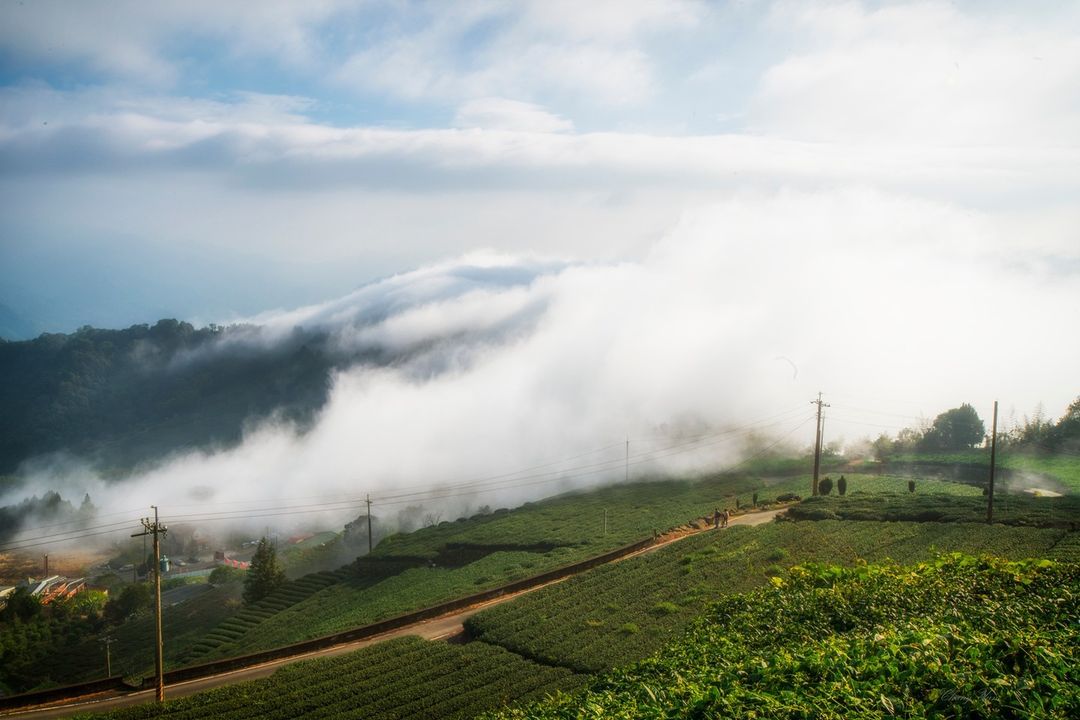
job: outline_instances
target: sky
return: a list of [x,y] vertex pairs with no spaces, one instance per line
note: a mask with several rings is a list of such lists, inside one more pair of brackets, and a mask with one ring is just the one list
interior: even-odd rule
[[[1015,420],[1042,407],[1055,418],[1077,394],[1080,339],[1080,4],[1052,2],[712,2],[678,1],[273,2],[6,2],[0,5],[0,322],[11,339],[91,325],[114,328],[173,316],[200,324],[255,319],[270,326],[311,321],[324,309],[367,299],[362,289],[432,279],[473,266],[526,272],[520,281],[419,296],[383,334],[391,340],[443,337],[445,327],[476,328],[534,306],[518,329],[442,363],[435,388],[396,376],[379,385],[387,403],[454,396],[425,430],[433,446],[458,412],[473,413],[468,388],[519,388],[518,403],[551,404],[549,422],[573,428],[581,393],[598,386],[622,403],[584,416],[633,417],[606,421],[605,438],[695,415],[717,424],[808,402],[820,389],[835,401],[833,428],[847,437],[892,430],[969,401],[987,421],[994,398]],[[341,376],[327,418],[372,390],[371,377]],[[515,418],[509,405],[489,408],[496,436]],[[534,446],[501,462],[544,458]]]

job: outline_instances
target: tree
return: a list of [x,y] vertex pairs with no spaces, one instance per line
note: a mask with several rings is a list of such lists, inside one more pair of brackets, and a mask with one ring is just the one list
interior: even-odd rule
[[243,600],[250,605],[260,600],[285,583],[286,579],[284,571],[278,564],[274,547],[264,536],[260,541],[249,567],[244,583]]
[[213,585],[221,585],[236,581],[243,579],[246,575],[244,570],[226,565],[222,565],[215,568],[209,575],[208,582]]
[[0,612],[0,620],[10,621],[16,619],[27,620],[41,613],[41,604],[38,598],[32,595],[28,587],[20,586],[9,596],[7,604]]
[[986,430],[985,425],[971,405],[964,403],[960,407],[951,409],[938,415],[933,424],[920,443],[922,449],[928,450],[947,451],[971,448],[984,441]]
[[894,451],[894,441],[886,434],[882,433],[872,444],[875,460],[882,462],[886,461]]
[[108,601],[105,606],[105,615],[111,622],[120,622],[141,609],[148,608],[153,604],[154,600],[149,583],[133,583],[124,587],[123,591],[115,598]]

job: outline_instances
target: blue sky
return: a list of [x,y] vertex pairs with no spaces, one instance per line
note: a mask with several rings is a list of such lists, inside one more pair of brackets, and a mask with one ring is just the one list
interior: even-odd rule
[[[83,324],[117,327],[170,315],[198,322],[226,322],[336,299],[373,280],[482,251],[511,258],[554,258],[574,263],[648,265],[692,217],[715,214],[716,275],[755,252],[761,261],[822,241],[839,285],[854,255],[846,245],[805,237],[813,217],[780,217],[782,207],[832,208],[836,227],[866,225],[871,236],[916,222],[895,247],[868,243],[882,259],[909,246],[934,247],[933,265],[965,275],[972,294],[1023,288],[1018,316],[1075,294],[1080,257],[1080,84],[1080,7],[1061,3],[836,2],[556,1],[397,2],[313,2],[132,2],[5,2],[0,7],[0,308],[9,336],[71,330]],[[958,298],[914,276],[878,297],[882,316],[905,304],[924,319]],[[776,282],[776,307],[796,307],[802,299],[785,276]],[[854,195],[876,206],[838,210],[836,199]],[[763,239],[764,229],[782,220],[781,241]],[[918,216],[944,218],[935,226],[918,225]],[[1033,341],[1054,331],[1031,327]]]

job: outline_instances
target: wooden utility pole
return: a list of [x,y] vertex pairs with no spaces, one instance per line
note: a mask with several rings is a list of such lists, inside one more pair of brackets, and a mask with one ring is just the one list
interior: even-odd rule
[[995,473],[996,455],[996,431],[998,411],[998,402],[995,399],[992,424],[990,466],[989,476],[987,513],[986,522],[992,524]]
[[820,460],[822,445],[823,421],[823,407],[829,407],[830,405],[822,401],[822,393],[819,391],[817,400],[811,401],[811,404],[817,404],[816,440],[815,440],[813,473],[812,488],[812,495],[819,495],[819,482]]
[[143,532],[131,535],[133,537],[151,535],[152,539],[155,592],[156,640],[155,664],[156,668],[156,698],[159,703],[164,702],[163,657],[162,617],[161,600],[161,556],[159,536],[167,533],[167,528],[159,523],[157,506],[151,506],[154,511],[154,518],[152,522],[147,518],[142,519]]
[[373,538],[372,526],[371,505],[370,494],[366,495],[367,515],[367,522],[369,554],[372,552],[373,544],[372,540]]
[[107,670],[106,678],[110,678],[112,676],[111,671],[111,657],[110,648],[111,644],[115,639],[109,636],[102,638],[101,642],[105,644],[106,650],[106,672]]
[[49,557],[48,553],[44,553],[44,574],[45,578],[49,578]]

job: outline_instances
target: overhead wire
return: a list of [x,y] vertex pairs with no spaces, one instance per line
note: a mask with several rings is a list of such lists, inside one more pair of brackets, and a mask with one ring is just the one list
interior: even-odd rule
[[[587,464],[569,467],[557,467],[571,461],[623,446],[621,441],[558,460],[531,466],[511,472],[453,483],[443,483],[414,489],[409,492],[374,495],[375,501],[383,505],[394,505],[425,499],[440,499],[567,480],[616,470],[625,466],[637,465],[703,449],[786,422],[791,414],[800,409],[801,405],[741,425],[691,436],[667,446]],[[367,498],[345,496],[340,499],[308,504],[289,504],[228,510],[164,515],[163,519],[181,522],[208,522],[216,520],[238,520],[358,509],[365,506]],[[0,543],[0,553],[59,542],[65,542],[119,532],[137,522],[137,517],[116,522],[44,535],[38,535]],[[814,418],[811,414],[800,422],[762,452],[774,447]],[[39,530],[73,524],[78,520],[34,528]],[[732,467],[738,467],[760,456],[756,454]],[[245,501],[224,501],[216,505],[240,503]],[[555,468],[538,474],[534,471]],[[312,499],[327,496],[305,496]],[[124,514],[119,511],[108,516]]]

